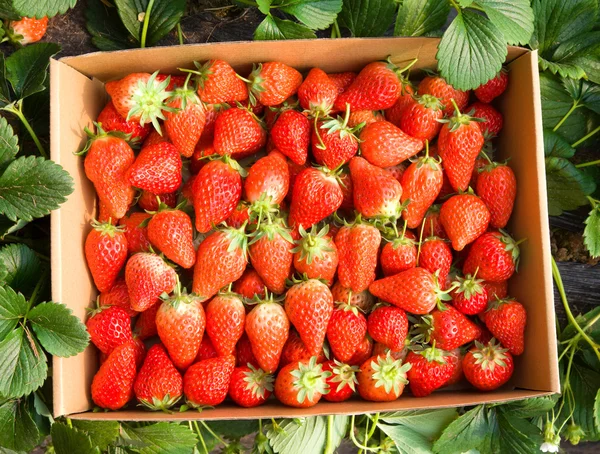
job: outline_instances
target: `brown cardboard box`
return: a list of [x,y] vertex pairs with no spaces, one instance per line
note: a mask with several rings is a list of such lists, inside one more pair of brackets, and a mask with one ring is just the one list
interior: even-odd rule
[[[547,213],[540,93],[536,53],[520,48],[509,48],[507,60],[511,81],[499,107],[504,115],[504,128],[498,143],[499,159],[511,158],[510,164],[516,175],[519,187],[515,208],[509,229],[516,238],[528,238],[522,246],[520,271],[510,282],[510,293],[526,306],[529,314],[525,353],[515,360],[515,373],[509,385],[493,393],[482,393],[471,390],[440,391],[422,399],[405,395],[396,401],[387,403],[369,403],[357,398],[344,403],[321,402],[313,408],[302,410],[284,407],[274,400],[259,408],[245,409],[226,403],[213,410],[170,414],[148,412],[136,409],[106,413],[91,413],[90,383],[98,367],[95,349],[91,345],[83,354],[67,359],[53,359],[54,414],[86,419],[151,420],[222,419],[307,416],[321,414],[344,414],[471,405],[545,395],[560,392],[558,369]],[[85,178],[82,158],[74,155],[85,143],[84,126],[90,126],[108,99],[102,83],[136,71],[176,73],[178,67],[190,67],[192,62],[218,58],[228,61],[242,74],[247,73],[253,62],[280,60],[302,71],[317,66],[328,72],[358,70],[367,63],[390,56],[398,63],[417,58],[416,68],[435,68],[438,39],[425,38],[378,38],[268,42],[238,42],[144,49],[91,54],[51,61],[51,157],[71,173],[75,181],[75,191],[60,209],[52,213],[52,299],[65,303],[80,319],[85,319],[86,310],[97,295],[84,259],[83,244],[90,227],[89,222],[96,213],[93,185]]]

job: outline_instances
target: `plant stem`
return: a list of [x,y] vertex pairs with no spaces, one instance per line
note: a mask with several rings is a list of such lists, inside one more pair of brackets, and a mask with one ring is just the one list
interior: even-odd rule
[[574,166],[577,168],[582,168],[591,166],[598,165],[600,164],[600,160],[597,160],[593,161],[577,164]]
[[569,110],[562,118],[553,129],[555,133],[566,120],[579,106],[577,101],[574,101],[573,104]]
[[333,23],[332,26],[331,38],[341,38],[341,34],[340,30],[339,25],[336,18]]
[[180,46],[181,45],[185,44],[184,43],[183,35],[180,23],[177,23],[176,29],[177,27],[177,33]]
[[372,426],[369,432],[365,441],[365,445],[368,442],[373,435],[377,427],[377,423],[379,419],[380,415],[380,413],[376,413],[372,420]]
[[36,134],[28,121],[25,117],[22,111],[22,106],[23,100],[19,100],[14,105],[10,105],[1,109],[10,112],[17,116],[25,127],[36,145],[40,153],[40,155],[46,159],[50,159]]
[[227,448],[228,446],[229,448],[229,444],[226,442],[209,427],[204,421],[200,421],[200,425],[201,423],[207,431],[216,439]]
[[48,273],[48,272],[49,271],[45,270],[40,278],[36,284],[36,285],[28,302],[28,311],[34,305],[36,300],[38,296],[38,294],[44,284],[45,284]]
[[199,438],[200,442],[201,443],[205,453],[208,454],[209,454],[209,452],[207,448],[203,437],[201,433],[201,431],[196,420],[193,423],[195,427],[196,432]]
[[599,126],[586,135],[572,144],[571,143],[571,147],[575,148],[597,133],[600,132],[600,126]]
[[140,46],[141,48],[145,48],[146,43],[147,31],[148,29],[151,12],[153,6],[154,0],[149,0],[148,6],[144,15],[144,19],[141,38]]
[[333,426],[333,415],[328,415],[327,418],[326,444],[324,450],[324,454],[333,454],[334,452],[333,442],[332,438]]
[[365,446],[358,442],[354,433],[355,425],[355,415],[351,415],[351,420],[350,437],[355,446],[362,450],[370,451],[371,452],[376,452],[379,450],[378,449]]

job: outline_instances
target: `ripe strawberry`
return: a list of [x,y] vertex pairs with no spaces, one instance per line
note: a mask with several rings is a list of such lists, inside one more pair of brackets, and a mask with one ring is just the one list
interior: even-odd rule
[[441,284],[445,283],[451,267],[453,260],[452,250],[445,241],[434,237],[430,237],[423,241],[420,248],[419,261],[418,260],[419,266],[427,270],[433,274],[437,274],[438,280]]
[[181,172],[182,168],[182,163],[180,155],[177,149],[174,145],[165,142],[153,145],[143,148],[133,164],[129,169],[127,173],[127,177],[131,185],[156,194],[170,193],[178,189],[181,184],[182,180]]
[[412,394],[416,397],[423,397],[428,395],[435,390],[445,385],[452,376],[454,369],[452,362],[448,360],[449,352],[433,347],[429,347],[419,352],[412,351],[407,354],[406,362],[412,365],[407,375],[409,381]]
[[196,70],[189,70],[189,72],[196,75],[196,80],[198,87],[197,94],[204,103],[211,104],[219,104],[246,100],[248,97],[248,91],[245,83],[238,76],[234,69],[227,62],[216,59],[210,60],[202,64],[194,62]]
[[175,208],[177,204],[177,193],[173,192],[164,194],[155,194],[151,192],[143,190],[138,200],[138,206],[142,209],[146,211],[158,211],[160,203],[172,208]]
[[357,375],[358,383],[358,392],[363,399],[376,402],[386,402],[396,400],[403,392],[405,386],[408,382],[407,377],[407,373],[411,368],[410,364],[402,364],[402,360],[393,359],[389,353],[385,356],[374,356],[369,358],[363,362]]
[[285,158],[279,153],[274,152],[266,156],[261,158],[252,165],[244,182],[244,191],[245,199],[252,204],[261,200],[261,198],[268,201],[270,206],[275,205],[279,205],[285,198],[288,192],[290,175],[288,166]]
[[193,229],[191,219],[185,212],[175,209],[169,209],[165,205],[148,221],[148,238],[154,247],[159,249],[167,258],[184,268],[189,269],[195,264],[195,251],[193,241]]
[[381,265],[384,276],[391,276],[416,266],[417,258],[417,245],[415,235],[410,231],[404,231],[402,235],[390,241],[386,241],[381,251],[380,260]]
[[327,329],[327,337],[334,357],[343,362],[347,362],[352,358],[366,334],[367,330],[367,321],[363,313],[359,311],[357,307],[344,302],[340,302],[333,311]]
[[[484,169],[489,163],[490,162],[486,159],[481,157],[478,157],[475,162],[473,170],[469,184],[470,187],[475,189],[477,184],[477,179],[478,181],[480,171]],[[486,146],[484,143],[484,150]]]
[[244,332],[246,312],[242,299],[237,295],[233,293],[218,294],[206,305],[206,333],[209,337],[215,349],[220,356],[225,356],[234,354],[236,345]]
[[150,253],[137,253],[130,257],[126,265],[125,272],[125,277],[128,289],[132,309],[142,312],[159,302],[159,296],[164,292],[169,293],[175,288],[177,280],[177,275],[174,269],[165,262],[160,256]]
[[449,295],[441,289],[436,276],[423,268],[415,267],[402,272],[396,275],[377,280],[369,286],[369,290],[373,295],[406,311],[413,314],[427,314],[443,301],[447,301],[451,299]]
[[37,42],[42,39],[42,38],[46,32],[48,23],[48,17],[45,16],[39,19],[32,17],[23,17],[17,21],[9,21],[9,31],[8,36],[12,42],[17,43],[23,46]]
[[408,319],[404,310],[393,306],[379,306],[369,314],[367,321],[369,334],[375,341],[384,345],[393,351],[400,351],[404,348],[406,338],[408,331]]
[[443,387],[446,387],[461,382],[464,376],[463,372],[462,361],[464,357],[464,352],[459,348],[453,350],[448,352],[448,356],[445,357],[446,361],[452,365],[453,370],[452,374],[450,378]]
[[96,405],[104,409],[117,410],[123,407],[134,396],[133,387],[136,376],[136,348],[134,342],[127,342],[115,348],[101,366],[92,381],[91,390],[92,399]]
[[400,122],[404,114],[405,109],[410,106],[413,102],[413,94],[415,94],[415,90],[411,83],[407,81],[404,81],[402,89],[402,93],[393,106],[385,110],[385,119],[389,122],[398,127],[400,127]]
[[86,260],[96,286],[101,293],[110,290],[114,284],[116,279],[127,259],[127,240],[123,229],[115,226],[109,223],[100,223],[92,221],[92,230],[88,233],[85,243],[85,254]]
[[483,168],[478,175],[476,187],[476,192],[489,209],[491,215],[490,220],[490,225],[495,228],[504,228],[508,222],[512,213],[517,190],[517,185],[515,175],[511,168],[506,165],[494,163]]
[[477,196],[470,194],[460,194],[452,197],[442,204],[439,217],[440,221],[449,239],[451,240],[453,249],[459,251],[482,235],[487,229],[489,224],[490,214],[484,202]]
[[359,137],[361,142],[360,149],[363,157],[372,164],[381,167],[388,167],[397,165],[416,154],[423,149],[424,143],[419,139],[413,138],[391,123],[387,121],[379,121],[370,124],[363,128]]
[[440,100],[434,96],[426,94],[415,97],[413,101],[405,108],[398,126],[407,134],[418,139],[432,141],[438,134],[442,125],[438,120],[443,119],[443,113]]
[[112,214],[108,209],[105,203],[98,199],[97,207],[98,213],[96,220],[101,223],[109,223],[113,225],[117,224],[119,220],[117,219],[113,219]]
[[296,241],[297,246],[291,251],[294,252],[293,262],[295,270],[300,274],[304,274],[309,278],[323,280],[330,286],[333,284],[333,280],[338,266],[338,253],[337,248],[332,238],[328,234],[330,226],[326,224],[317,234],[316,226],[313,225],[309,233],[302,228],[298,229],[302,238]]
[[156,314],[161,305],[162,304],[155,304],[143,312],[140,313],[136,321],[135,328],[133,332],[134,336],[138,339],[143,340],[158,335],[156,324]]
[[472,274],[468,274],[464,277],[460,276],[456,278],[457,287],[452,291],[452,305],[463,314],[470,315],[475,315],[481,313],[486,309],[488,301],[488,293],[486,289],[483,285],[483,280],[477,279]]
[[362,365],[365,361],[373,355],[373,341],[369,335],[365,336],[352,358],[348,362],[348,364],[354,366],[354,365],[358,366]]
[[318,121],[312,131],[311,144],[312,142],[312,151],[316,162],[330,169],[336,169],[347,162],[357,153],[359,146],[358,139],[355,134],[357,128],[350,128],[348,125],[350,110],[346,109],[345,116],[326,121]]
[[130,254],[134,254],[138,252],[145,252],[149,250],[150,243],[148,236],[147,226],[142,224],[152,216],[150,214],[139,212],[132,212],[129,216],[125,216],[119,220],[119,225],[124,227],[124,232],[127,242],[127,249]]
[[229,386],[229,395],[237,405],[247,408],[255,407],[264,403],[270,396],[273,390],[273,385],[274,379],[272,375],[266,373],[260,369],[256,369],[251,365],[247,366],[236,367],[233,372]]
[[512,355],[519,355],[523,353],[524,347],[524,332],[526,323],[527,315],[526,311],[522,304],[513,299],[503,299],[490,303],[488,309],[484,314],[485,316],[484,321],[486,326],[496,339],[498,339],[502,345],[509,350]]
[[520,254],[519,243],[514,240],[511,236],[504,232],[487,232],[482,235],[475,241],[471,247],[463,268],[465,274],[476,274],[482,279],[492,282],[499,282],[508,280],[514,273],[518,266]]
[[423,230],[423,237],[425,238],[433,236],[444,239],[449,239],[442,225],[439,217],[441,205],[432,205],[426,213],[421,226]]
[[[291,328],[287,341],[286,341],[281,354],[279,365],[280,368],[291,363],[304,362],[308,362],[312,356],[305,346],[296,330],[292,329]],[[323,350],[322,349],[317,356],[317,362],[321,363],[327,360]]]
[[225,221],[226,225],[237,229],[241,228],[243,224],[248,224],[250,220],[250,210],[248,206],[245,202],[241,201],[236,207],[232,213]]
[[258,118],[251,112],[245,108],[235,107],[223,111],[217,117],[215,122],[213,147],[215,152],[220,155],[228,155],[234,158],[239,159],[252,154],[264,146],[266,142],[266,131]]
[[222,230],[218,230],[208,236],[200,245],[197,252],[196,264],[194,268],[193,287],[193,292],[207,300],[217,293],[221,288],[228,285],[242,276],[247,264],[247,239],[243,228],[237,229],[227,228]]
[[483,288],[485,288],[488,296],[488,303],[493,301],[497,299],[503,299],[507,297],[508,293],[508,285],[507,281],[494,282],[484,281],[482,283]]
[[223,402],[228,394],[229,386],[235,367],[235,357],[230,356],[222,356],[198,362],[188,368],[183,378],[184,392],[188,405],[194,407],[215,406]]
[[351,213],[354,209],[353,192],[353,187],[351,178],[350,173],[342,170],[339,174],[338,179],[343,195],[342,205],[340,205],[340,209]]
[[389,351],[391,357],[395,359],[399,359],[404,360],[404,359],[408,353],[407,347],[405,346],[400,350],[393,351],[388,347],[381,343],[376,342],[374,345],[372,355],[375,356],[386,356]]
[[118,306],[125,310],[129,317],[134,317],[139,313],[131,308],[127,286],[124,278],[117,278],[110,290],[101,293],[98,297],[98,306],[102,307],[107,306]]
[[121,132],[124,134],[130,134],[130,141],[136,143],[143,142],[150,132],[151,128],[150,125],[146,125],[142,126],[138,123],[133,121],[128,121],[119,114],[115,108],[113,102],[109,101],[99,115],[97,121],[101,126],[104,131],[109,132],[114,131]]
[[340,73],[331,73],[327,74],[329,78],[334,84],[336,87],[338,95],[342,93],[348,89],[357,76],[357,74],[353,72],[344,72]]
[[436,76],[426,76],[420,83],[418,87],[418,94],[421,95],[428,94],[440,99],[445,117],[446,116],[451,116],[454,112],[454,107],[451,102],[453,98],[460,110],[464,109],[468,103],[469,97],[469,92],[459,91],[446,82],[442,77]]
[[508,75],[507,71],[503,69],[492,79],[475,89],[475,96],[481,101],[485,103],[489,103],[497,97],[501,95],[506,89],[508,84]]
[[194,207],[196,216],[195,227],[201,233],[205,233],[212,229],[218,224],[227,219],[233,212],[241,199],[242,183],[239,164],[229,157],[225,157],[220,160],[211,161],[202,168],[194,181],[193,192]]
[[207,333],[205,328],[205,333],[202,339],[195,361],[196,362],[202,361],[206,359],[214,358],[220,356],[215,349]]
[[86,327],[90,336],[91,342],[102,352],[108,355],[117,347],[132,340],[131,322],[128,314],[126,310],[117,306],[101,307],[91,312],[90,316],[86,322]]
[[277,376],[275,383],[274,393],[278,400],[284,405],[298,408],[307,408],[316,405],[322,396],[330,391],[326,381],[332,373],[323,371],[322,365],[316,362],[316,358],[314,355],[307,364],[302,362],[288,364],[281,369]]
[[256,271],[250,268],[247,268],[239,279],[233,283],[232,291],[246,298],[251,299],[257,296],[260,298],[265,298],[265,285],[262,279]]
[[[149,126],[143,126],[150,128],[150,132],[147,136],[142,145],[143,148],[159,143],[167,142],[170,143],[167,131],[162,129],[160,134],[156,129],[152,128],[148,125]],[[130,120],[129,123],[133,123]]]
[[295,94],[302,82],[302,75],[295,69],[280,62],[267,62],[254,67],[248,79],[249,98],[254,105],[257,101],[264,106],[275,106],[282,103],[291,96]]
[[205,122],[205,110],[200,100],[194,90],[187,88],[187,79],[185,85],[185,87],[175,89],[173,96],[168,101],[167,105],[172,108],[177,110],[165,113],[164,127],[168,134],[170,140],[175,146],[182,156],[190,158],[194,153],[195,148],[202,134]]
[[277,370],[282,351],[288,337],[290,324],[286,312],[281,305],[274,302],[272,296],[268,299],[262,300],[246,315],[245,330],[252,347],[252,351],[258,363],[259,367],[268,373],[272,373]]
[[339,262],[338,269],[338,278],[341,285],[359,293],[367,289],[371,283],[375,280],[375,273],[381,237],[379,230],[372,225],[361,223],[359,219],[353,224],[343,226],[336,235],[335,242],[338,249]]
[[465,111],[475,118],[480,118],[485,121],[477,122],[477,124],[484,135],[487,133],[497,137],[503,126],[503,115],[491,105],[480,102],[476,102],[467,107]]
[[323,363],[322,367],[325,372],[330,372],[331,374],[326,380],[326,382],[329,387],[329,392],[323,396],[324,399],[331,402],[340,402],[348,400],[356,391],[356,386],[358,382],[356,375],[359,370],[358,366],[351,366],[347,364],[344,364],[336,360],[330,360]]
[[434,309],[430,315],[423,316],[423,323],[416,326],[422,331],[425,338],[426,342],[432,342],[439,348],[446,350],[452,350],[468,343],[476,339],[480,336],[481,332],[479,327],[463,314],[450,305],[446,305],[443,309]]
[[207,138],[202,137],[195,147],[194,152],[190,160],[190,172],[193,174],[197,174],[203,166],[207,164],[208,160],[203,158],[216,154],[213,145],[213,137]]
[[379,121],[384,121],[385,119],[381,111],[359,110],[350,113],[347,124],[349,128],[358,128],[359,124],[363,127],[369,124]]
[[335,82],[333,82],[325,72],[318,68],[312,68],[298,89],[298,99],[301,107],[310,113],[314,117],[324,117],[328,116],[332,109],[335,101],[338,95],[338,89]]
[[186,76],[180,75],[172,75],[163,73],[159,73],[156,77],[155,81],[160,82],[169,79],[169,83],[166,88],[168,91],[172,91],[176,89],[184,86],[186,80]]
[[142,366],[135,380],[134,386],[134,390],[137,400],[146,407],[152,410],[161,410],[165,411],[177,403],[183,393],[183,380],[180,373],[175,367],[169,357],[164,347],[160,344],[155,344],[149,350]]
[[290,231],[283,225],[283,221],[276,221],[273,223],[262,223],[253,234],[254,236],[252,240],[249,244],[249,251],[250,261],[253,267],[261,277],[268,290],[276,294],[280,294],[284,292],[286,287],[286,280],[290,275],[292,267],[294,241],[291,236]]
[[280,114],[270,130],[270,137],[274,146],[282,153],[298,165],[302,165],[306,162],[309,144],[310,144],[310,133],[311,129],[309,120],[304,114],[292,109],[287,109]]
[[465,376],[470,383],[478,389],[484,391],[491,391],[505,384],[511,377],[513,373],[514,367],[512,355],[506,348],[502,348],[492,339],[486,346],[476,341],[474,346],[465,356],[462,362],[463,371]]

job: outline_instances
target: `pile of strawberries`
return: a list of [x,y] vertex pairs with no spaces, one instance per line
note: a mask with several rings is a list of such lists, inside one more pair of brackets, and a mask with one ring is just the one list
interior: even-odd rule
[[502,130],[502,115],[489,103],[504,91],[509,80],[505,71],[473,92],[478,101],[469,104],[473,94],[456,90],[437,75],[428,75],[415,87],[408,79],[408,72],[387,61],[370,63],[358,73],[328,74],[314,67],[306,76],[279,61],[260,64],[244,79],[227,62],[213,59],[181,76],[139,73],[105,84],[111,99],[99,116],[85,151],[85,171],[99,196],[99,216],[85,243],[86,259],[100,296],[86,324],[92,341],[101,352],[101,365],[92,383],[92,398],[99,407],[116,410],[134,399],[150,408],[166,410],[184,399],[189,407],[216,406],[229,397],[240,406],[262,405],[272,393],[284,406],[309,407],[321,400],[344,401],[356,393],[370,401],[397,400],[408,383],[413,396],[425,396],[464,377],[479,390],[492,390],[506,383],[513,373],[513,356],[524,352],[525,307],[507,295],[507,282],[518,266],[519,246],[505,230],[516,195],[516,178],[508,165],[492,161],[493,137]]

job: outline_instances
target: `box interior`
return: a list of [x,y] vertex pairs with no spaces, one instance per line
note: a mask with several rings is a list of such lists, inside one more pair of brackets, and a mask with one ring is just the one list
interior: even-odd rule
[[[507,59],[511,82],[499,105],[504,117],[504,128],[498,143],[497,159],[510,159],[510,164],[516,174],[519,188],[509,231],[517,238],[528,238],[521,246],[520,272],[510,280],[509,293],[526,306],[530,315],[526,331],[525,353],[515,359],[515,372],[510,384],[495,392],[481,393],[471,390],[441,391],[424,398],[415,398],[409,395],[388,403],[373,403],[355,399],[342,403],[320,402],[316,407],[301,410],[285,407],[274,401],[253,409],[245,409],[226,403],[210,411],[169,414],[132,410],[104,413],[91,413],[90,385],[97,368],[97,356],[93,346],[73,358],[53,358],[54,414],[86,419],[149,420],[230,419],[276,417],[297,417],[321,414],[341,414],[459,406],[519,399],[560,392],[550,260],[550,245],[547,213],[540,96],[536,52],[509,46]],[[96,207],[93,185],[85,177],[82,158],[74,155],[85,143],[84,126],[90,127],[106,102],[103,82],[137,71],[176,73],[179,67],[192,67],[192,62],[218,58],[228,61],[243,75],[249,71],[253,62],[278,60],[304,71],[316,65],[329,72],[357,70],[371,61],[385,59],[389,54],[396,65],[418,58],[415,69],[435,68],[438,38],[349,38],[348,39],[271,42],[241,42],[206,44],[97,53],[51,61],[51,156],[75,178],[75,190],[66,203],[51,215],[52,299],[65,303],[82,321],[96,294],[85,260],[83,247]]]

